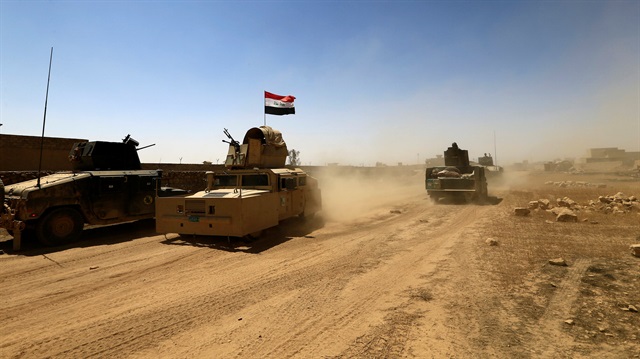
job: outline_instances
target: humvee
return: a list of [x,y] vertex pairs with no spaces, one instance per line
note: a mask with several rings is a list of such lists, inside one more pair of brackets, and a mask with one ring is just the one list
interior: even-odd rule
[[137,151],[138,142],[128,135],[122,142],[107,142],[103,141],[79,142],[73,145],[69,155],[73,171],[60,172],[30,180],[9,185],[0,184],[0,228],[5,228],[13,238],[13,250],[20,250],[22,232],[34,234],[38,241],[45,245],[58,245],[78,240],[85,224],[104,225],[151,218],[155,215],[154,201],[157,196],[185,194],[186,191],[160,186],[162,174],[162,170],[142,170]]
[[299,168],[285,168],[285,161],[288,154],[287,148],[280,132],[268,126],[261,126],[247,131],[242,144],[232,138],[225,128],[225,134],[230,138],[229,147],[224,170],[206,172],[207,187],[203,190],[187,196],[158,198],[156,202],[156,231],[161,234],[174,233],[185,235],[198,235],[254,238],[260,235],[263,230],[278,225],[280,221],[294,217],[307,217],[312,216],[321,209],[321,194],[317,180]]

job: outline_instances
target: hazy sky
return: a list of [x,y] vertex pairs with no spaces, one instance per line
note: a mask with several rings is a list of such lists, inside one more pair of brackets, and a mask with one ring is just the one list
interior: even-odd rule
[[500,164],[586,155],[589,147],[617,147],[640,152],[640,1],[129,1],[0,1],[0,132],[6,134],[41,135],[50,48],[54,47],[45,135],[117,142],[129,133],[143,145],[157,144],[140,152],[143,162],[192,163],[222,160],[226,154],[224,127],[241,141],[248,128],[264,125],[263,91],[295,96],[296,115],[266,117],[267,124],[281,131],[289,149],[298,149],[303,164],[323,165],[329,162],[357,165],[416,163],[442,153],[454,140],[474,158],[494,151],[494,135]]

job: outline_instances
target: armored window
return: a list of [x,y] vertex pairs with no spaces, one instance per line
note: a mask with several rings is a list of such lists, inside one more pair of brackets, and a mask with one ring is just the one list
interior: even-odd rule
[[282,177],[280,180],[280,190],[292,190],[296,189],[297,185],[297,181],[295,177]]
[[242,187],[269,186],[269,182],[268,175],[264,174],[253,174],[249,175],[243,175],[242,178]]
[[237,186],[238,182],[238,179],[236,175],[217,175],[214,180],[214,184],[215,186],[226,187],[230,187]]

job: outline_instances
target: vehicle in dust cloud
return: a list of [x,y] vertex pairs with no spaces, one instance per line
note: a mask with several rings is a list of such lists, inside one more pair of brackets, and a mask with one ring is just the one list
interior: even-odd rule
[[470,165],[468,151],[460,149],[455,141],[444,153],[445,166],[427,167],[425,175],[425,187],[430,198],[436,202],[477,203],[486,203],[494,198],[488,197],[488,192],[485,166],[477,165]]

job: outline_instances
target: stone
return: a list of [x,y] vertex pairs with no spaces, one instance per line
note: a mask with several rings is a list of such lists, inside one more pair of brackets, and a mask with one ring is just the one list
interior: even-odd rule
[[612,202],[613,201],[609,198],[604,196],[600,196],[599,195],[598,200],[602,203],[608,204]]
[[576,222],[579,220],[578,219],[577,215],[570,210],[566,209],[557,214],[556,221],[559,222]]
[[619,192],[617,193],[613,196],[614,200],[621,200],[626,199],[626,197],[623,192]]
[[491,246],[495,246],[498,245],[498,241],[493,238],[489,238],[484,242]]
[[549,260],[549,264],[559,266],[569,266],[563,258],[554,258],[556,259],[551,259]]
[[571,208],[576,205],[576,202],[571,199],[567,197],[563,197],[565,198],[558,198],[556,201],[558,206],[562,207]]
[[516,207],[514,210],[515,215],[518,216],[526,216],[530,214],[530,210],[529,208],[521,207]]
[[640,244],[632,244],[630,247],[630,248],[632,255],[637,256],[635,257],[640,257]]
[[636,312],[637,314],[638,310],[634,305],[630,305],[629,304],[628,309],[630,312]]
[[574,321],[570,319],[566,320],[565,319],[564,323],[570,325],[574,325]]
[[550,208],[550,201],[547,199],[539,199],[538,201],[538,205],[541,209],[545,210]]
[[531,209],[537,209],[539,206],[539,202],[537,201],[530,201],[528,205],[528,208]]

